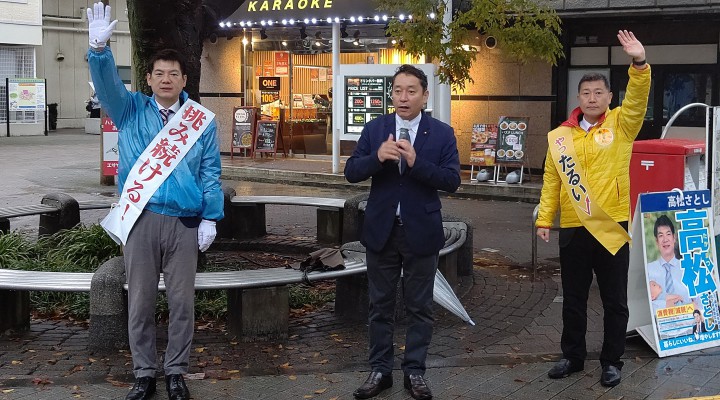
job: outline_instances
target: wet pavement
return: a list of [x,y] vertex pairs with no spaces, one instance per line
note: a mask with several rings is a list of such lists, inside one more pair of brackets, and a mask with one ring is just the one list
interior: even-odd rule
[[[560,380],[547,379],[546,372],[560,356],[561,307],[556,240],[539,246],[541,270],[534,282],[529,268],[532,203],[525,198],[540,185],[530,180],[521,187],[483,193],[481,185],[465,184],[459,196],[443,198],[444,211],[471,219],[474,226],[475,265],[472,279],[465,279],[456,292],[477,325],[469,326],[440,308],[436,308],[435,332],[429,352],[427,377],[437,399],[673,399],[720,394],[720,352],[714,349],[659,359],[640,338],[628,338],[622,384],[610,390],[599,385],[600,369],[598,358],[602,339],[602,311],[596,286],[592,288],[587,336],[589,356],[585,371]],[[351,392],[367,377],[367,328],[365,322],[348,322],[335,317],[331,303],[310,313],[291,318],[288,341],[246,343],[226,333],[223,322],[198,321],[191,359],[189,386],[194,399],[352,399]],[[65,320],[33,320],[29,335],[0,334],[0,399],[123,399],[132,381],[130,356],[127,351],[103,357],[88,352],[86,324]],[[99,185],[99,137],[65,129],[43,137],[0,138],[0,178],[5,190],[0,195],[0,207],[38,203],[44,194],[60,190],[82,201],[111,197],[116,188]],[[248,160],[222,156],[226,180],[242,195],[282,194],[349,198],[363,189],[342,183],[342,177],[333,173],[328,159],[307,158]],[[267,208],[268,233],[275,239],[294,242],[311,239],[314,232],[314,213],[298,212],[297,207],[278,206]],[[397,328],[395,386],[377,398],[386,399],[407,399],[411,396],[402,388],[402,373],[399,369],[405,321],[400,320]],[[11,219],[12,228],[31,234],[37,229],[37,216]],[[84,223],[97,222],[105,211],[82,211]],[[514,201],[506,200],[511,189],[519,193]],[[164,348],[165,338],[161,327],[158,348]],[[157,398],[167,397],[160,383]]]

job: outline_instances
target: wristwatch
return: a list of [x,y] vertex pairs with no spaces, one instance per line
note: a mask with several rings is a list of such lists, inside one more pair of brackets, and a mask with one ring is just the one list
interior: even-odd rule
[[635,61],[633,58],[632,64],[636,66],[642,66],[646,64],[646,59],[644,59],[640,61]]

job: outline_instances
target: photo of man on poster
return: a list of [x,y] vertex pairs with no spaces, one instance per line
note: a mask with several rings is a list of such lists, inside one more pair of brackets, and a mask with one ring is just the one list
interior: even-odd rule
[[[647,277],[652,299],[652,307],[654,311],[665,308],[692,303],[687,286],[683,282],[683,269],[677,253],[677,236],[675,225],[668,215],[662,214],[655,219],[653,227],[653,235],[657,251],[653,253],[647,251],[647,259],[653,261],[647,264]],[[659,251],[658,257],[651,257],[651,253],[656,255]]]

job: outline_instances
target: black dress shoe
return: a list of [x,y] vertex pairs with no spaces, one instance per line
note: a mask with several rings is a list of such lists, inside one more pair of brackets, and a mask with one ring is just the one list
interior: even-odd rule
[[353,392],[353,396],[358,399],[368,399],[376,396],[384,390],[393,386],[392,375],[384,375],[380,372],[371,372],[366,380],[358,389]]
[[166,385],[168,396],[170,400],[186,400],[190,399],[190,394],[188,389],[181,374],[172,374],[165,377]]
[[608,365],[603,367],[602,366],[601,385],[607,387],[612,387],[616,386],[620,383],[621,379],[621,374],[620,369],[612,365]]
[[559,361],[550,369],[548,373],[548,377],[552,379],[557,379],[564,378],[568,376],[572,373],[582,371],[584,368],[584,366],[580,364],[574,363],[567,359],[564,358]]
[[128,400],[142,400],[151,398],[156,391],[156,378],[152,377],[141,377],[137,378],[133,387],[127,395],[125,399]]
[[404,387],[409,390],[412,397],[417,400],[425,400],[432,399],[432,394],[423,376],[418,374],[412,374],[404,376]]

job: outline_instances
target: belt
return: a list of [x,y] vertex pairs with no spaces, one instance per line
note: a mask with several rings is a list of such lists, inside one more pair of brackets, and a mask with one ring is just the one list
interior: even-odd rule
[[395,216],[394,221],[395,224],[399,226],[402,226],[403,224],[403,222],[400,216]]

